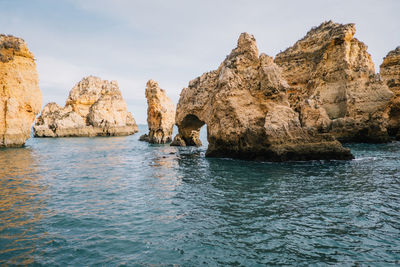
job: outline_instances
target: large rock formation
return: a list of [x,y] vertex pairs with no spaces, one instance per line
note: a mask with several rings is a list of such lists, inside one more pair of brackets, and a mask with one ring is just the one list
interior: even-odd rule
[[147,141],[151,143],[162,144],[172,141],[172,135],[173,127],[175,123],[175,106],[169,97],[167,97],[164,90],[159,87],[158,83],[152,80],[149,80],[146,85],[145,95],[146,95],[148,105],[147,114],[147,119],[149,131],[148,135],[146,134],[140,137],[140,140]]
[[299,118],[299,114],[290,107],[286,92],[288,88],[286,81],[281,78],[281,69],[274,63],[272,58],[264,54],[259,55],[258,50],[254,37],[244,32],[239,38],[237,47],[227,57],[217,70],[206,73],[190,82],[188,87],[182,90],[176,112],[176,123],[179,129],[179,133],[175,138],[172,145],[201,145],[199,138],[199,130],[206,123],[209,144],[206,155],[213,157],[226,157],[273,161],[327,159],[348,159],[352,158],[350,151],[328,134],[320,134],[302,127]]
[[305,37],[297,42],[291,47],[280,53],[276,56],[275,61],[283,70],[283,77],[287,80],[290,87],[289,101],[296,111],[300,112],[301,125],[309,126],[317,129],[321,132],[327,132],[331,133],[340,140],[346,141],[369,142],[384,142],[389,140],[387,129],[387,118],[385,109],[392,95],[391,92],[375,73],[374,65],[368,52],[365,44],[354,38],[355,30],[354,24],[337,24],[330,21],[324,23],[308,32]]
[[126,104],[122,97],[116,81],[106,81],[94,76],[90,76],[83,79],[73,87],[66,102],[65,107],[61,107],[54,103],[47,104],[38,118],[34,127],[34,135],[37,137],[55,137],[78,136],[107,136],[128,135],[133,134],[139,130],[131,113],[127,111]]
[[391,135],[397,135],[397,139],[400,139],[400,46],[394,50],[390,51],[384,59],[380,67],[380,74],[382,78],[386,83],[389,88],[394,94],[391,100],[389,107],[389,121],[388,130]]
[[34,59],[34,55],[29,51],[24,40],[12,36],[0,35],[0,147],[16,146],[20,146],[24,144],[26,140],[30,137],[31,127],[35,117],[40,111],[42,103],[42,95],[38,83],[38,76]]

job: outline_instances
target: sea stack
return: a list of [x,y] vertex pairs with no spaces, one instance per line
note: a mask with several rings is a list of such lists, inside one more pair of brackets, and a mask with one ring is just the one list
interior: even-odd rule
[[172,135],[173,127],[175,123],[175,106],[169,97],[167,97],[165,91],[159,87],[158,83],[152,80],[149,80],[146,85],[145,93],[148,105],[147,114],[147,120],[149,131],[149,133],[141,136],[140,139],[142,141],[146,141],[151,143],[160,144],[164,144],[172,141]]
[[205,156],[212,157],[225,157],[255,160],[276,161],[334,159],[349,159],[354,158],[349,150],[345,148],[332,136],[328,134],[320,134],[313,130],[302,127],[299,118],[299,114],[291,108],[287,98],[288,86],[281,74],[281,68],[274,63],[272,58],[264,54],[259,55],[258,49],[254,37],[247,33],[242,33],[239,38],[237,46],[226,58],[217,70],[205,73],[190,82],[188,87],[182,90],[176,112],[176,123],[180,132],[175,138],[172,145],[200,145],[199,134],[200,128],[206,123],[209,145]]
[[32,124],[36,115],[40,112],[42,101],[42,95],[38,83],[38,76],[34,56],[29,50],[23,39],[8,35],[0,35],[0,129],[0,147],[15,147],[22,146],[30,136]]
[[127,111],[127,106],[122,97],[117,81],[108,81],[92,76],[84,78],[73,87],[71,91],[64,107],[60,107],[55,103],[50,103],[45,106],[34,127],[34,137],[61,137],[84,136],[113,136],[130,135],[135,133],[139,130],[131,113]]
[[389,121],[388,130],[390,135],[396,136],[396,139],[400,140],[400,46],[395,49],[389,52],[383,61],[380,67],[380,74],[382,78],[386,83],[389,88],[394,94],[389,105],[388,110]]
[[276,56],[275,63],[283,69],[283,76],[288,82],[290,88],[289,99],[291,106],[300,113],[301,124],[314,128],[321,132],[329,132],[341,141],[364,142],[386,142],[390,140],[387,131],[387,116],[385,110],[393,94],[386,85],[375,72],[375,68],[370,55],[367,51],[367,46],[354,37],[356,29],[354,24],[340,24],[328,21],[310,30],[306,36],[287,49]]

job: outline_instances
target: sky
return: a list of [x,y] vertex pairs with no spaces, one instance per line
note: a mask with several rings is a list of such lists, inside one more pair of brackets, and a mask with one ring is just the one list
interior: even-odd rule
[[394,0],[308,0],[298,1],[281,0],[277,1],[257,0],[201,0],[196,1],[182,0],[149,0],[145,1],[127,0],[0,0],[0,33],[11,34],[24,39],[35,56],[39,75],[39,82],[43,95],[43,106],[49,102],[55,102],[63,106],[71,88],[85,76],[94,75],[107,80],[117,80],[123,96],[137,123],[146,123],[147,103],[145,97],[145,84],[150,79],[156,80],[176,105],[181,90],[188,85],[189,81],[208,71],[216,69],[235,46],[240,33],[247,32],[255,36],[260,51],[273,56],[289,47],[304,36],[311,28],[329,20],[340,23],[355,23],[357,31],[355,37],[366,44],[378,71],[383,58],[389,51],[400,45],[400,0]]

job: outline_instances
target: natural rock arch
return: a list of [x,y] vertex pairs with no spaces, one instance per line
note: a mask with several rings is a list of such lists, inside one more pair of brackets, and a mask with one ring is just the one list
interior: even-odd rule
[[281,78],[281,69],[274,63],[272,58],[264,54],[259,55],[254,36],[243,32],[238,41],[238,45],[224,61],[217,70],[206,73],[190,82],[188,87],[182,90],[177,108],[175,121],[179,131],[171,145],[199,145],[199,132],[202,125],[207,124],[207,137],[209,144],[206,155],[212,157],[227,157],[274,161],[324,159],[348,159],[352,158],[350,151],[344,148],[331,135],[323,135],[308,131],[301,126],[298,113],[291,108],[287,99],[287,93],[288,87],[286,81]]

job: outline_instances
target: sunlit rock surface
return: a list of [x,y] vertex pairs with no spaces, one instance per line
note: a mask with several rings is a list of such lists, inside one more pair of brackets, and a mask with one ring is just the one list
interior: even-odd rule
[[11,36],[0,35],[0,147],[22,146],[30,136],[31,128],[35,117],[40,111],[42,103],[42,95],[38,83],[38,76],[34,56],[29,50],[23,39]]

